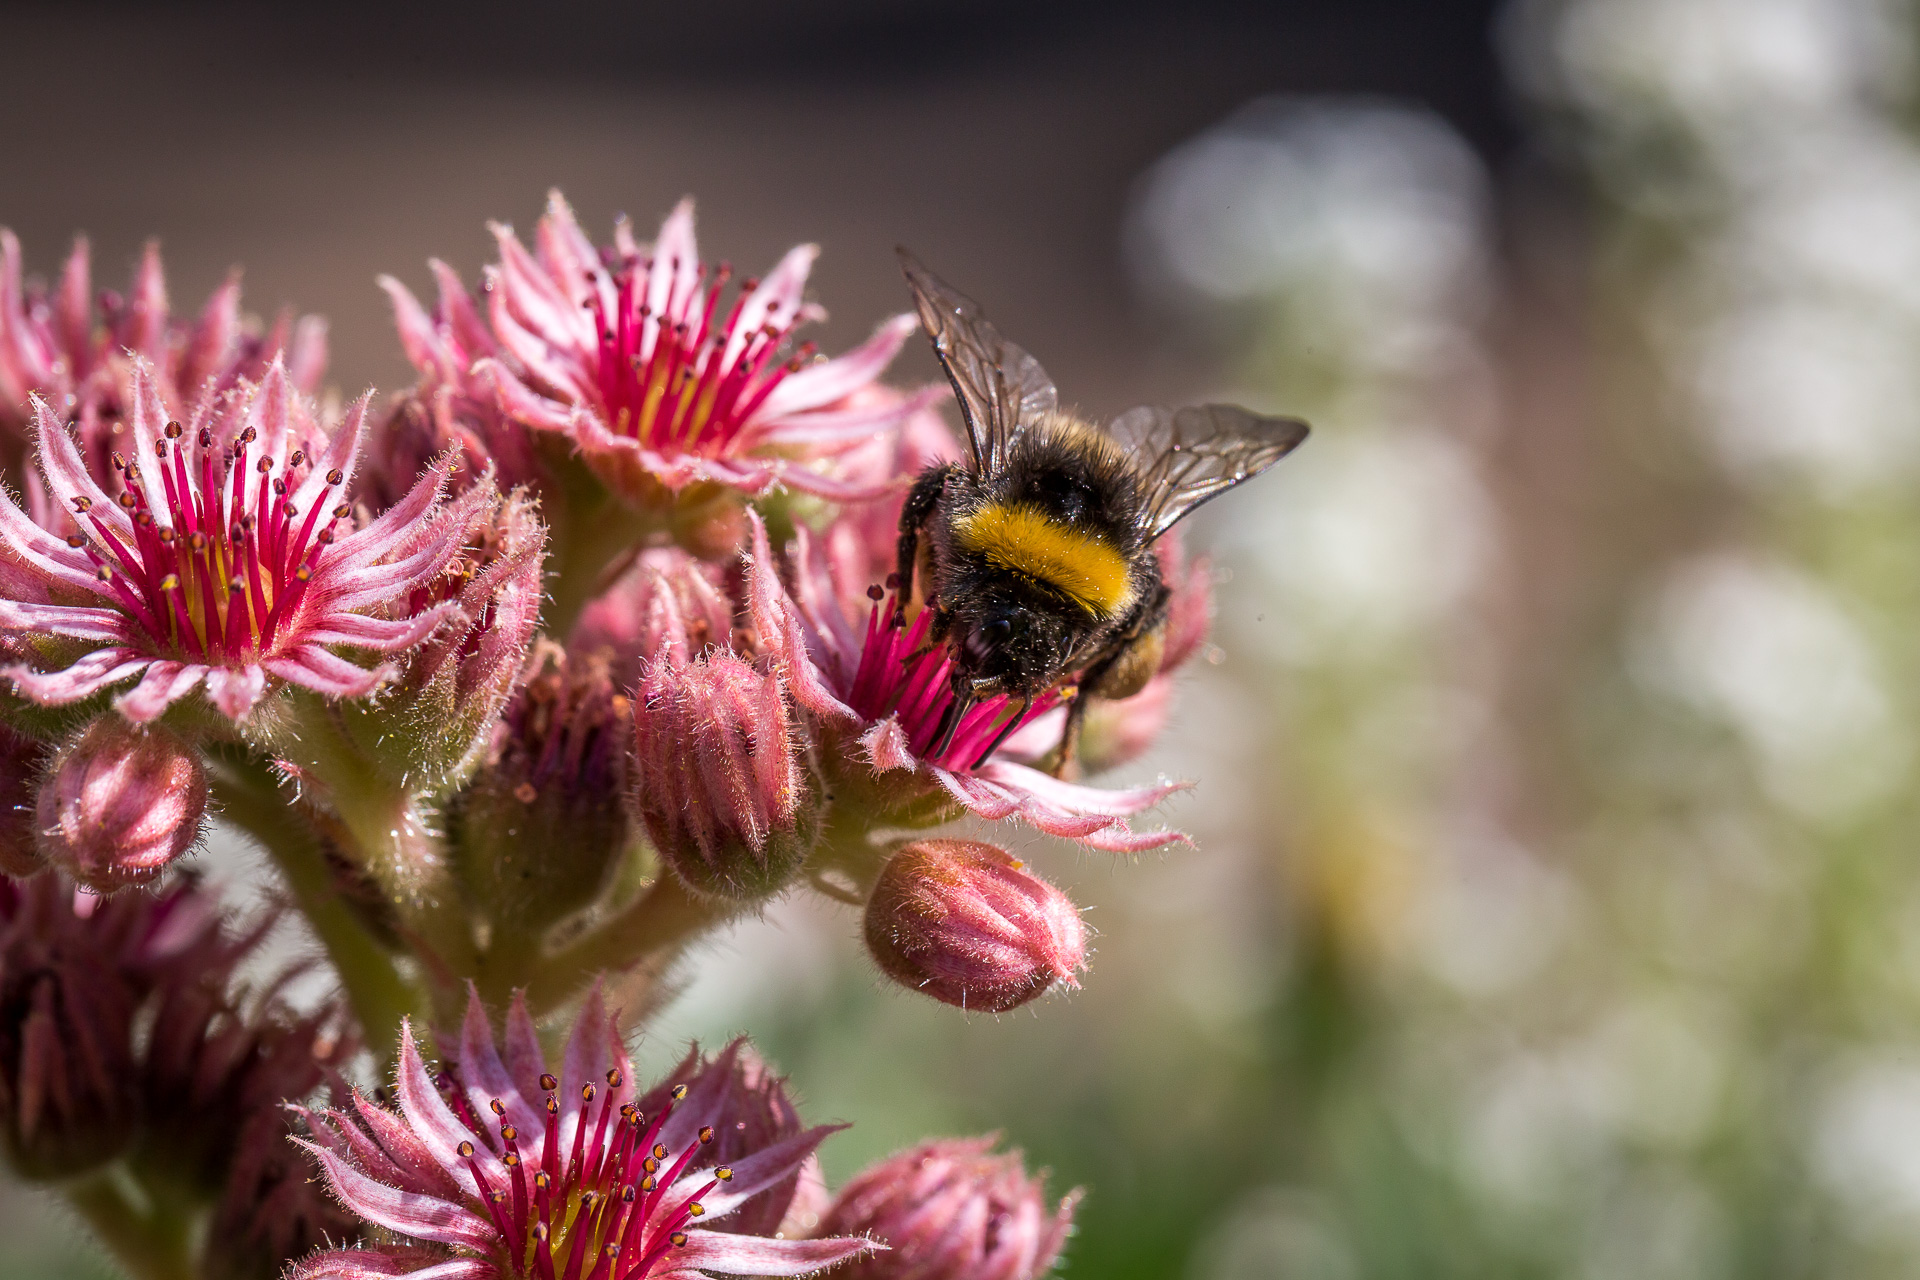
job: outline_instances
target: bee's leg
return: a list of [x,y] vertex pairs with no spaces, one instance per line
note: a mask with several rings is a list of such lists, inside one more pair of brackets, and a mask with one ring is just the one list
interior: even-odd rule
[[949,473],[958,468],[950,465],[928,467],[913,484],[903,505],[899,523],[900,532],[897,547],[897,594],[902,601],[912,599],[920,530],[934,510],[944,490]]
[[1032,706],[1033,697],[1029,695],[1023,698],[1019,709],[1000,729],[992,741],[968,767],[973,770],[980,768],[1020,726]]
[[1082,670],[1076,695],[1069,705],[1053,771],[1055,777],[1071,777],[1084,720],[1092,696],[1116,700],[1137,694],[1158,670],[1163,652],[1163,626],[1169,593],[1163,585],[1141,604],[1118,630],[1111,644]]
[[927,759],[936,760],[947,751],[965,714],[973,704],[975,696],[971,681],[955,672],[951,686],[953,699],[942,719],[934,744],[926,754]]
[[1079,772],[1076,766],[1076,757],[1088,701],[1084,690],[1075,690],[1075,696],[1067,703],[1067,713],[1051,770],[1052,776],[1065,780],[1072,780],[1078,777]]

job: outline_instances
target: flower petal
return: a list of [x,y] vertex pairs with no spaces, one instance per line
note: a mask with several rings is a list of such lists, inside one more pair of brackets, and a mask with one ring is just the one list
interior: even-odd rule
[[115,706],[127,719],[139,723],[148,722],[160,716],[174,702],[192,691],[209,673],[208,666],[168,660],[153,662],[147,666],[145,675],[135,688],[116,700]]
[[908,337],[920,327],[915,317],[904,313],[882,323],[864,344],[835,358],[809,366],[786,378],[760,407],[757,416],[770,422],[800,412],[832,404],[878,377],[897,354]]
[[60,705],[80,700],[136,674],[148,665],[151,659],[128,648],[98,649],[85,655],[63,670],[43,673],[24,666],[16,666],[0,669],[0,676],[12,680],[18,692],[32,701],[45,705]]
[[484,1145],[482,1138],[462,1124],[445,1102],[426,1071],[411,1030],[410,1021],[402,1019],[399,1061],[396,1070],[397,1093],[402,1112],[413,1130],[433,1157],[468,1196],[479,1197],[479,1187],[458,1148],[462,1142]]
[[760,1277],[803,1276],[886,1247],[865,1238],[842,1237],[814,1240],[786,1240],[708,1231],[689,1231],[687,1245],[670,1252],[666,1260],[677,1269],[694,1269]]
[[359,1173],[338,1156],[315,1143],[301,1139],[293,1140],[315,1156],[337,1197],[352,1212],[374,1224],[413,1238],[486,1252],[499,1244],[496,1229],[466,1208],[436,1197],[395,1189]]
[[517,1141],[525,1158],[537,1166],[544,1118],[524,1097],[500,1057],[485,1009],[474,987],[469,983],[469,1000],[462,1027],[461,1040],[461,1073],[466,1085],[470,1105],[475,1115],[484,1117],[491,1114],[491,1104],[498,1100],[504,1111],[504,1119],[518,1130],[521,1136]]

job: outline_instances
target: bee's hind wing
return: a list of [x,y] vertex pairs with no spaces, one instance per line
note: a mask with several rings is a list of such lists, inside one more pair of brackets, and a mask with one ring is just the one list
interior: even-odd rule
[[1211,404],[1172,410],[1156,406],[1142,406],[1123,413],[1107,427],[1107,432],[1141,463],[1149,499],[1140,523],[1149,540],[1156,538],[1205,501],[1266,470],[1307,438],[1309,426],[1299,419],[1263,416],[1236,406]]
[[1005,464],[1009,444],[1024,426],[1055,410],[1057,399],[1055,386],[1037,360],[1020,347],[1004,338],[986,318],[977,304],[933,275],[907,249],[897,251],[923,324],[959,400],[968,431],[976,474],[993,474]]

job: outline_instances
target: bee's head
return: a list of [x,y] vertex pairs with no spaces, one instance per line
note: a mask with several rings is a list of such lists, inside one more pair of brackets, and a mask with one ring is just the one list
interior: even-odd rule
[[1036,694],[1056,676],[1071,653],[1076,639],[1055,611],[1033,608],[1017,602],[998,602],[956,620],[953,654],[957,670],[976,684],[991,682],[987,687],[1009,694]]

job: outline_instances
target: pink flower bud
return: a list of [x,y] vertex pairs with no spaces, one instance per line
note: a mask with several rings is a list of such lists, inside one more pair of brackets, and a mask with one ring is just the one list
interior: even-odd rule
[[[719,1166],[743,1162],[756,1152],[792,1140],[808,1129],[786,1090],[784,1077],[778,1076],[747,1040],[741,1037],[715,1055],[703,1055],[696,1045],[660,1085],[635,1101],[642,1115],[659,1115],[671,1104],[673,1083],[698,1077],[725,1076],[729,1122],[716,1127],[714,1142],[703,1152],[703,1159]],[[810,1171],[818,1167],[811,1159],[779,1181],[758,1192],[733,1211],[708,1223],[711,1230],[747,1235],[771,1236],[782,1228]],[[823,1203],[813,1210],[816,1222]]]
[[425,772],[437,781],[450,781],[472,766],[489,730],[520,678],[540,612],[545,534],[533,500],[521,490],[500,498],[487,483],[450,504],[442,520],[467,523],[465,543],[442,572],[412,592],[407,611],[417,617],[438,606],[456,605],[459,612],[407,657],[395,693],[383,703],[355,709],[349,714],[378,719],[380,732],[372,738],[381,754],[398,751],[402,769]]
[[890,1247],[858,1260],[836,1274],[840,1280],[1031,1280],[1047,1273],[1069,1234],[1078,1191],[1050,1204],[1041,1177],[1028,1178],[1019,1153],[992,1154],[993,1136],[972,1139],[928,1141],[893,1156],[858,1174],[834,1201],[817,1230],[820,1235],[868,1235]]
[[37,814],[40,854],[88,887],[104,893],[150,881],[197,840],[208,797],[208,782],[196,752],[176,735],[158,726],[137,726],[111,713],[98,718],[59,752],[38,793]]
[[488,759],[457,804],[451,824],[468,883],[491,910],[497,925],[539,930],[594,901],[632,837],[625,800],[632,725],[627,698],[618,692],[603,656],[580,657],[543,641],[529,665],[531,672],[495,728]]
[[724,590],[725,571],[721,567],[702,563],[678,547],[649,549],[607,590],[585,607],[568,643],[575,652],[607,651],[616,680],[625,688],[637,684],[646,665],[671,644],[689,657],[696,658],[716,647],[730,647],[735,606]]
[[969,840],[933,839],[910,843],[894,854],[881,873],[865,912],[865,935],[870,953],[882,971],[903,985],[962,1008],[1002,1012],[1025,1004],[1059,982],[1076,985],[1073,975],[1085,962],[1085,930],[1077,908],[1059,889],[1027,870],[1022,862],[995,846]]
[[661,857],[697,892],[735,899],[757,899],[776,892],[795,874],[809,852],[817,826],[798,758],[796,736],[782,680],[722,650],[690,663],[672,646],[647,668],[634,701],[636,806]]
[[45,749],[35,740],[0,725],[0,875],[24,878],[35,874],[45,866],[35,845],[35,795]]

